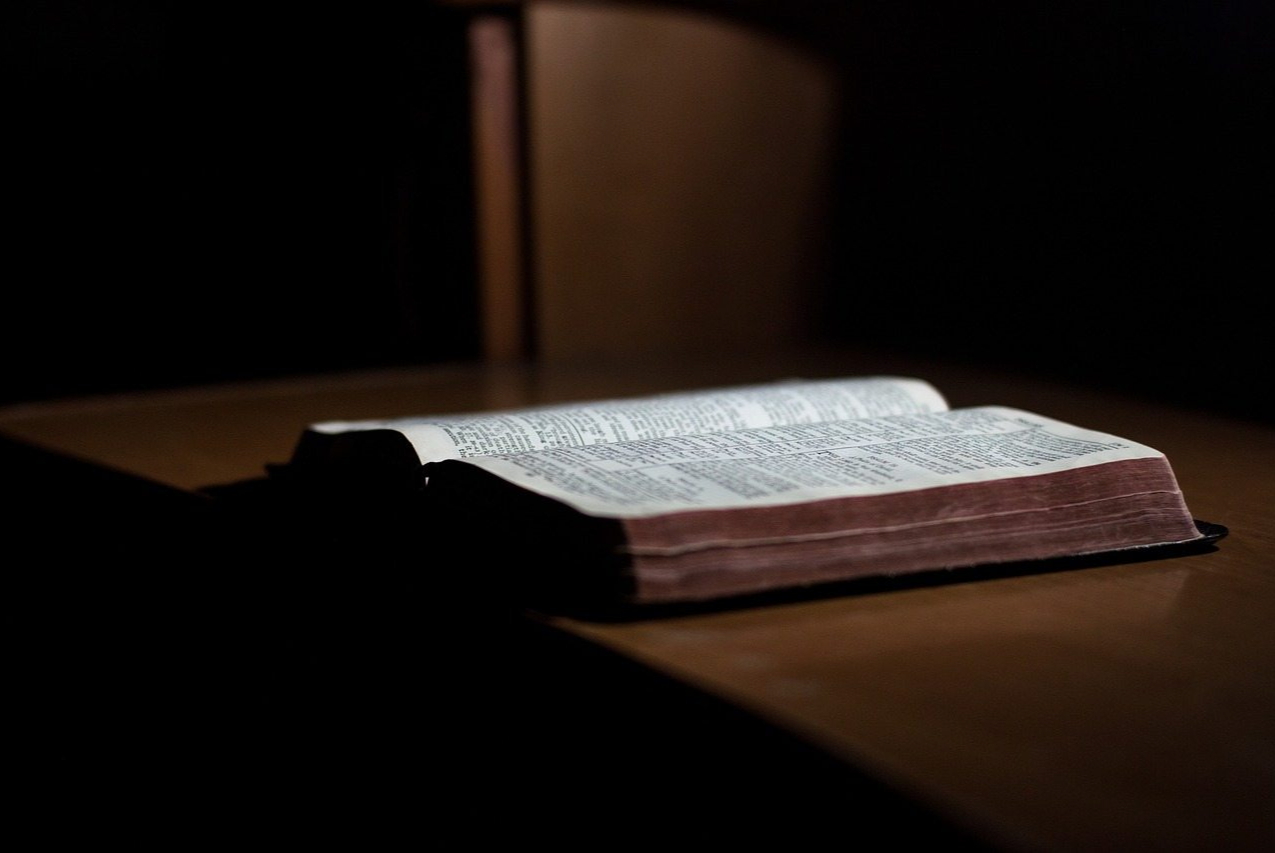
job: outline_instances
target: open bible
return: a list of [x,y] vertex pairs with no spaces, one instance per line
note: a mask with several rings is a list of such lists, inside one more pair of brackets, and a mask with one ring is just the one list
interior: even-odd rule
[[378,470],[426,496],[428,511],[517,555],[536,582],[637,603],[695,601],[879,575],[894,575],[1193,543],[1209,537],[1193,519],[1167,458],[1148,446],[1020,410],[998,407],[951,409],[936,388],[915,378],[873,377],[841,380],[797,381],[477,414],[314,424],[304,432],[289,467],[307,470]]

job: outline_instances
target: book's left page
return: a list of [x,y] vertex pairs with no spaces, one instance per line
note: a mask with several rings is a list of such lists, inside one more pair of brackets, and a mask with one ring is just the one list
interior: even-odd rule
[[313,424],[309,432],[327,435],[376,430],[392,430],[403,434],[424,463],[557,448],[812,423],[890,415],[947,411],[947,403],[937,388],[919,379],[894,377],[864,378],[785,382],[511,410],[500,412]]

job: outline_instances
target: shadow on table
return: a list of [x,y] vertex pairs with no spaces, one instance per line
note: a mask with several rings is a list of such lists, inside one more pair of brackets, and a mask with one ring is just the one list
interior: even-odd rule
[[354,841],[365,844],[392,838],[511,842],[541,837],[560,847],[622,847],[695,841],[707,843],[852,841],[883,832],[895,842],[977,846],[964,832],[904,796],[733,707],[525,617],[522,603],[500,593],[498,569],[403,532],[400,519],[370,507],[341,521],[289,503],[260,482],[189,495],[10,442],[0,442],[6,485],[21,677],[16,689],[25,809],[51,839],[125,833],[143,843],[195,838]]

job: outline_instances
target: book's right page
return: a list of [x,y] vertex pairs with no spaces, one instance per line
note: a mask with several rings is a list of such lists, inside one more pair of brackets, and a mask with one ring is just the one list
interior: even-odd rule
[[1000,407],[983,407],[928,414],[901,415],[761,428],[479,457],[467,461],[519,486],[567,504],[586,514],[620,518],[656,517],[678,512],[792,505],[834,499],[903,493],[954,485],[1042,475],[1123,460],[1164,458],[1162,453],[1146,445],[1019,410]]

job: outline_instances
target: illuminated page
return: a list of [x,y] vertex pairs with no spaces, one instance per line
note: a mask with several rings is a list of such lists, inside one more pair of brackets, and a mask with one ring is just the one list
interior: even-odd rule
[[592,516],[634,518],[682,511],[782,505],[837,498],[886,494],[959,484],[1037,475],[1127,459],[1164,458],[1160,452],[1144,445],[1015,409],[986,407],[943,412],[781,426],[699,435],[688,435],[470,459],[466,461],[529,490],[560,501]]

